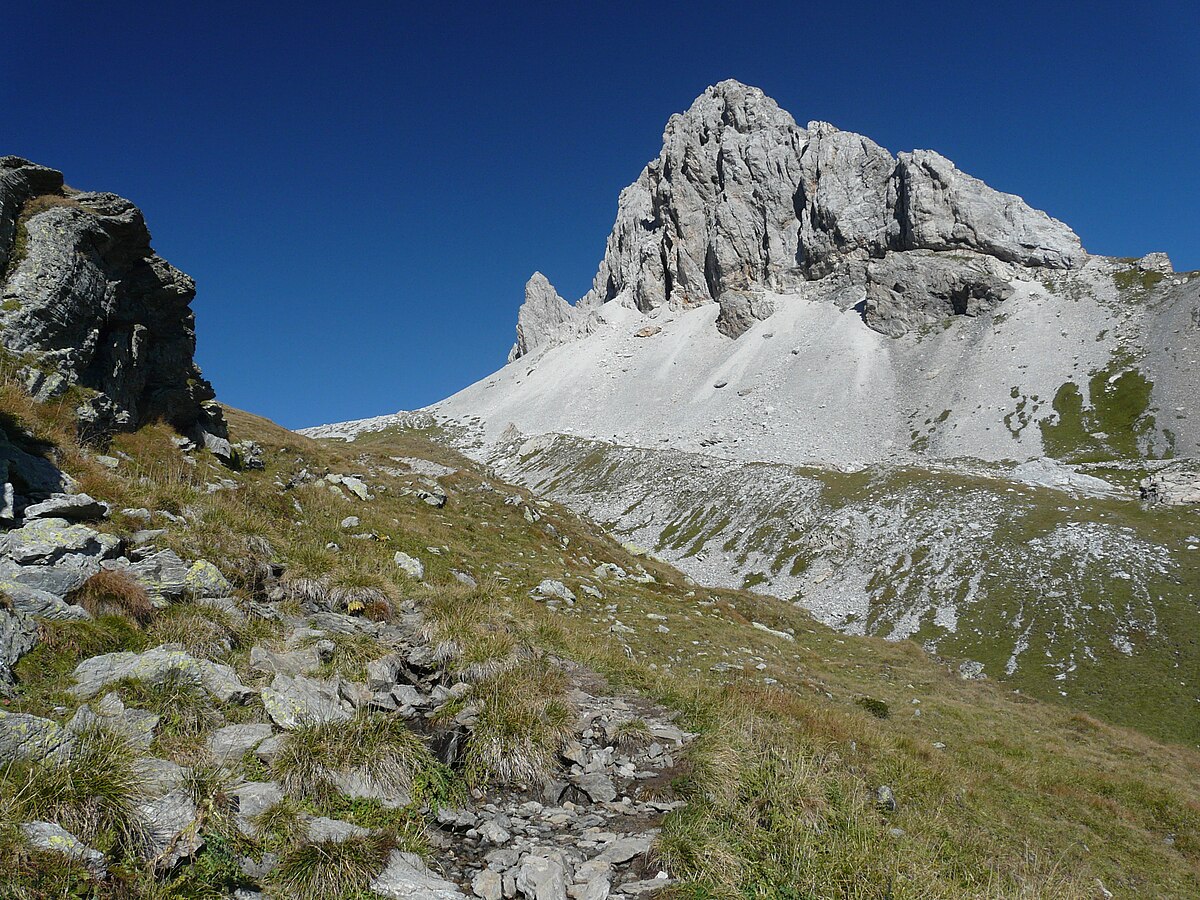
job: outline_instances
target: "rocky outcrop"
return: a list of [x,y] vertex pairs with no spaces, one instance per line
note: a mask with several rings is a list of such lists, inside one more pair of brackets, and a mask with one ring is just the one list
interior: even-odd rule
[[518,313],[517,339],[509,355],[509,362],[538,348],[556,346],[591,331],[597,323],[595,316],[580,308],[574,307],[562,298],[541,272],[535,272],[526,284],[524,301]]
[[[938,153],[920,150],[895,157],[868,138],[815,121],[802,128],[759,89],[726,80],[706,90],[685,113],[672,116],[664,132],[662,152],[620,196],[617,217],[591,290],[574,307],[562,300],[539,275],[529,282],[510,361],[539,346],[555,346],[583,333],[577,323],[607,303],[616,302],[646,313],[664,305],[687,307],[717,301],[724,307],[717,327],[732,338],[744,332],[745,303],[726,311],[723,298],[728,292],[789,293],[806,281],[847,274],[865,287],[864,264],[894,254],[931,250],[948,256],[928,264],[938,269],[928,277],[941,284],[964,251],[1015,266],[1074,268],[1086,258],[1078,237],[1066,226],[1013,195],[1002,193],[967,175]],[[867,316],[867,324],[890,334],[902,333],[905,320],[958,311],[958,302],[934,295],[904,298],[905,315]],[[982,264],[968,258],[957,281],[971,286],[949,291],[992,302],[998,295],[990,279],[974,282]],[[926,254],[903,269],[937,259]]]
[[11,352],[31,355],[30,386],[39,397],[55,396],[74,383],[93,392],[80,410],[80,431],[91,440],[161,419],[203,444],[207,435],[224,439],[225,425],[211,387],[194,363],[195,333],[191,302],[195,295],[194,281],[154,253],[141,211],[127,200],[110,193],[76,192],[64,186],[62,173],[14,157],[0,157],[0,342]]

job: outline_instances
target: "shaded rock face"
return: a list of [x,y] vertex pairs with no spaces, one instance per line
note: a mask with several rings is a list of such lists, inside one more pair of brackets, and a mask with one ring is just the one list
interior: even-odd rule
[[[707,89],[685,113],[672,116],[664,133],[662,152],[620,196],[617,217],[591,290],[573,307],[542,286],[527,291],[511,360],[537,349],[564,343],[582,333],[564,323],[578,323],[612,301],[646,313],[664,305],[687,307],[716,301],[729,291],[791,292],[803,282],[846,274],[865,284],[863,264],[895,252],[926,251],[982,254],[1009,265],[1073,268],[1086,258],[1078,237],[1064,224],[962,172],[938,153],[919,150],[896,157],[867,138],[818,121],[803,128],[758,89],[728,80]],[[721,331],[736,338],[741,309],[723,317]],[[995,296],[990,279],[966,293]],[[923,318],[913,307],[888,322]],[[967,265],[959,280],[971,280],[980,267]],[[945,308],[944,298],[934,297],[932,308]],[[909,307],[924,298],[909,296]]]
[[64,187],[62,173],[14,157],[0,157],[0,341],[11,351],[36,354],[42,366],[52,366],[67,384],[78,384],[98,393],[81,408],[81,428],[96,438],[161,419],[202,441],[205,433],[223,436],[226,428],[212,389],[194,363],[195,331],[190,304],[195,294],[194,281],[154,253],[142,214],[132,203],[111,193],[77,193]]

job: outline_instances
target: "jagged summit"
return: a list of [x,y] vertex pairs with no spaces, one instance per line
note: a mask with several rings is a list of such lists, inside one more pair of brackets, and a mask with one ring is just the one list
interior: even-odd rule
[[[891,288],[913,266],[894,255],[917,251],[957,254],[955,259],[935,258],[926,266],[935,297],[933,311],[1002,301],[1006,272],[992,263],[1071,269],[1086,257],[1078,238],[1066,225],[962,172],[938,153],[918,150],[895,157],[868,138],[816,121],[804,128],[760,90],[729,79],[706,89],[684,113],[671,116],[664,131],[662,152],[620,196],[616,220],[591,290],[573,306],[547,305],[536,290],[520,321],[521,332],[510,359],[592,332],[597,309],[612,301],[645,313],[665,305],[686,308],[712,302],[738,307],[725,317],[736,321],[747,301],[728,292],[765,291],[788,293],[807,282],[838,275],[874,289],[866,300],[866,322],[884,334],[901,334],[925,317],[929,309],[914,309]],[[961,261],[963,252],[987,258]]]

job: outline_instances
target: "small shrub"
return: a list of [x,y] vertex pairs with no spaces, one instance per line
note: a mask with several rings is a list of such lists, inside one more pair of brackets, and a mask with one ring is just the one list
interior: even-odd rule
[[614,739],[617,749],[626,753],[643,749],[653,742],[653,735],[645,721],[641,719],[634,719],[620,723],[614,732]]
[[558,755],[571,733],[574,713],[565,697],[566,680],[562,672],[539,660],[532,660],[476,684],[472,696],[479,708],[478,719],[468,740],[464,757],[465,774],[468,782],[477,785],[494,783],[539,784],[553,773]]
[[386,832],[334,842],[302,842],[285,851],[276,870],[272,872],[269,881],[273,895],[298,900],[324,900],[365,895],[369,884],[382,869],[395,845],[394,839]]
[[432,756],[420,738],[398,717],[379,714],[362,714],[347,722],[336,722],[303,726],[289,733],[279,754],[272,764],[272,770],[290,796],[320,803],[329,801],[339,793],[332,781],[333,772],[361,769],[390,793],[411,795],[419,775],[434,764]]
[[70,596],[70,601],[84,608],[95,617],[110,615],[121,615],[142,626],[147,625],[154,616],[154,608],[147,590],[130,573],[120,570],[100,569]]
[[138,764],[138,753],[123,736],[102,727],[94,727],[77,734],[69,752],[61,759],[49,759],[12,766],[0,774],[1,818],[10,821],[46,820],[57,823],[84,842],[104,852],[135,853],[144,843],[146,830],[136,806],[144,799],[143,776]]
[[882,720],[890,718],[890,709],[886,702],[873,698],[864,696],[854,700],[857,705],[875,717]]

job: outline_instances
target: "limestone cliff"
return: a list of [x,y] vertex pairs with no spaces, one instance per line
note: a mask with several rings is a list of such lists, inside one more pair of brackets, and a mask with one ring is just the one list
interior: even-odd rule
[[[617,217],[591,290],[573,308],[528,301],[521,315],[522,332],[510,358],[571,339],[577,333],[560,327],[614,301],[645,313],[666,305],[685,308],[721,300],[726,291],[791,293],[806,282],[835,276],[871,290],[865,297],[866,322],[884,334],[897,335],[943,309],[970,313],[979,305],[1000,302],[1007,272],[992,263],[1021,267],[1075,268],[1086,258],[1078,238],[1065,224],[963,173],[938,153],[920,150],[895,157],[869,139],[816,121],[804,128],[761,91],[733,80],[708,88],[685,113],[672,116],[665,129],[662,152],[620,196]],[[931,295],[897,292],[889,273],[914,269],[917,280],[935,280],[940,288]],[[889,257],[924,250],[920,257],[893,261]],[[737,328],[721,329],[736,338]]]

